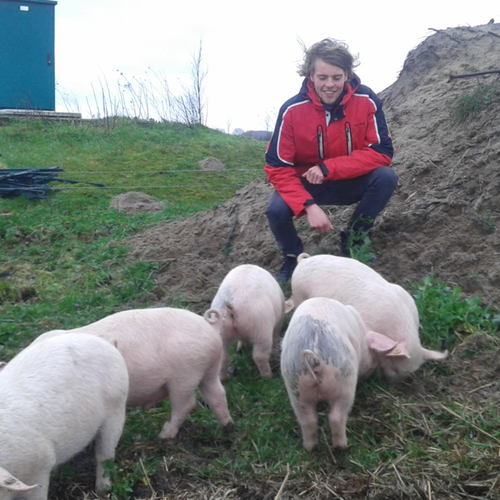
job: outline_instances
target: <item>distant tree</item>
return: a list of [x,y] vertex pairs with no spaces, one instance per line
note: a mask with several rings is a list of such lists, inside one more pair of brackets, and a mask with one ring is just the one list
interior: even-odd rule
[[190,126],[196,124],[200,124],[205,125],[205,114],[207,105],[205,98],[205,92],[204,81],[207,75],[208,71],[202,68],[202,63],[203,59],[202,54],[202,43],[200,40],[198,52],[192,56],[191,81],[191,87],[182,86],[182,93],[174,98],[177,118],[181,122]]
[[277,116],[276,109],[274,109],[270,112],[268,111],[264,119],[265,126],[265,130],[268,131],[273,129],[276,122]]
[[244,130],[240,128],[235,128],[232,133],[232,135],[237,135],[239,136],[243,134],[244,132]]

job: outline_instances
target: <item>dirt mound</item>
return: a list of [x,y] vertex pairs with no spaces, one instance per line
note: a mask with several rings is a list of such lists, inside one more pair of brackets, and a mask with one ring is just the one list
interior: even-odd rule
[[[490,70],[499,69],[500,23],[482,26],[453,28],[436,32],[409,53],[398,80],[381,94],[395,146],[394,168],[400,177],[399,188],[372,232],[373,250],[381,255],[373,267],[385,277],[404,286],[432,274],[441,281],[461,287],[465,294],[479,296],[486,302],[500,307],[500,266],[498,255],[500,248],[496,224],[499,216],[500,178],[500,74]],[[191,302],[194,310],[200,313],[208,305],[224,275],[234,266],[244,263],[258,264],[274,273],[282,260],[267,225],[264,209],[272,189],[263,176],[262,180],[251,183],[222,205],[180,221],[166,222],[133,236],[127,242],[131,249],[130,259],[160,262],[156,279],[165,292],[164,302],[180,294]],[[306,251],[310,253],[337,253],[339,242],[338,230],[322,236],[309,230],[304,220],[297,220]],[[487,108],[463,122],[456,121],[453,112],[460,100],[483,88],[489,88]],[[354,207],[335,207],[328,210],[337,230],[346,224]],[[450,78],[454,76],[490,71],[485,76]]]
[[109,207],[128,214],[136,214],[142,212],[159,212],[163,210],[164,206],[163,202],[156,200],[150,196],[140,192],[133,191],[121,194],[112,199]]

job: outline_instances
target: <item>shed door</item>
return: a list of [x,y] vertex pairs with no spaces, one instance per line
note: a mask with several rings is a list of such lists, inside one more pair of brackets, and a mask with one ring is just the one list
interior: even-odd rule
[[32,2],[27,2],[8,0],[0,0],[0,108],[16,109],[55,110],[55,104],[54,32],[54,3]]

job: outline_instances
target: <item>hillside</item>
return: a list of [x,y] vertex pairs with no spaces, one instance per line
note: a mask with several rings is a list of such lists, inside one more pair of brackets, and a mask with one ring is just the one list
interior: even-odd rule
[[[409,53],[397,81],[380,94],[392,133],[396,152],[393,165],[400,178],[398,190],[372,232],[373,249],[380,257],[372,266],[389,280],[406,286],[430,275],[453,286],[459,286],[466,295],[479,296],[486,302],[500,307],[500,274],[498,229],[500,186],[500,73],[491,70],[500,70],[500,23],[481,26],[451,28],[434,33]],[[237,264],[248,263],[258,264],[273,272],[279,267],[281,259],[263,213],[272,187],[262,177],[239,191],[222,205],[180,221],[166,222],[138,234],[128,240],[131,250],[130,259],[160,262],[160,268],[156,278],[164,293],[161,302],[168,303],[170,298],[181,294],[199,313],[206,308],[226,272]],[[299,220],[306,252],[337,253],[339,245],[338,230],[323,236],[310,231],[303,220]],[[353,207],[328,209],[335,228],[340,229],[349,218]],[[471,114],[463,121],[457,120],[454,112],[461,103],[464,113],[472,106],[485,106],[480,112]],[[451,78],[456,75],[489,72],[482,76]]]

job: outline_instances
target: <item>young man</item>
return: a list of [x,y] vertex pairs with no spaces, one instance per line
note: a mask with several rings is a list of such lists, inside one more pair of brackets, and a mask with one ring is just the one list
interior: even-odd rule
[[292,217],[306,216],[310,227],[320,233],[330,232],[334,228],[320,205],[349,205],[358,203],[346,231],[341,231],[341,253],[349,257],[349,245],[357,239],[361,242],[391,197],[397,185],[398,177],[390,166],[393,153],[392,142],[380,100],[371,89],[362,84],[353,71],[355,60],[343,42],[328,38],[315,44],[305,51],[304,61],[299,68],[299,74],[305,77],[300,92],[284,103],[280,110],[275,129],[267,150],[265,172],[275,189],[267,205],[266,214],[270,228],[283,255],[283,265],[275,277],[283,283],[289,280],[297,263],[296,258],[304,249],[296,231]]

